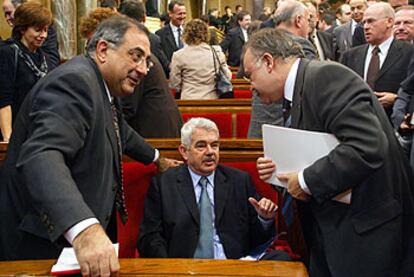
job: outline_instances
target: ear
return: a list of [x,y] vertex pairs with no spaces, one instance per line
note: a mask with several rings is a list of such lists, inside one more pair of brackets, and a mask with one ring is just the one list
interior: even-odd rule
[[387,22],[386,23],[388,28],[393,28],[394,24],[394,19],[389,17],[388,19],[387,17]]
[[294,22],[295,27],[299,28],[300,29],[302,25],[301,19],[302,21],[302,16],[298,15],[296,17],[295,15]]
[[178,149],[184,161],[187,161],[188,160],[187,151],[186,147],[182,144],[181,143]]
[[96,57],[97,61],[101,64],[105,63],[107,59],[107,53],[109,49],[108,44],[109,43],[104,40],[99,40],[96,47]]
[[266,72],[267,71],[270,73],[272,71],[274,63],[274,59],[273,59],[272,55],[268,54],[270,53],[265,53],[262,58],[266,68]]

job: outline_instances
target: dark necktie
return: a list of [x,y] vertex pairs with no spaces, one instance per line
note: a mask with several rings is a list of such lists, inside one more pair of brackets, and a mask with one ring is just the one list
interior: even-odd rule
[[291,123],[290,111],[291,109],[291,101],[290,101],[285,98],[283,99],[282,108],[284,124],[285,127],[290,127]]
[[380,62],[378,53],[380,53],[380,50],[377,45],[372,51],[372,54],[370,62],[368,68],[366,80],[367,84],[374,90],[376,78],[380,68]]
[[199,239],[195,253],[194,258],[214,259],[213,233],[213,224],[212,209],[207,190],[208,180],[207,178],[203,176],[198,183],[201,187],[201,191],[199,203],[200,223],[200,230]]
[[352,47],[355,47],[366,43],[363,26],[361,24],[357,24],[355,28],[354,33],[352,36]]
[[181,49],[183,48],[182,36],[181,32],[182,33],[180,26],[177,30],[178,34],[178,48]]
[[115,205],[120,215],[121,220],[123,224],[125,224],[128,218],[128,214],[125,203],[125,196],[123,186],[123,179],[122,156],[122,149],[120,133],[118,113],[116,105],[116,100],[115,98],[111,101],[111,105],[113,120],[116,136],[118,148],[119,161],[120,175],[120,180],[119,180],[116,192],[115,199]]
[[309,36],[309,40],[312,44],[314,48],[316,55],[316,59],[320,60],[320,57],[318,49],[316,43],[315,39],[316,35],[313,35],[313,34]]

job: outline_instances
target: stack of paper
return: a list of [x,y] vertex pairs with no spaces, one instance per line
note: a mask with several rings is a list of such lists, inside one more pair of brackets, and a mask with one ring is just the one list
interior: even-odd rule
[[[267,182],[279,186],[287,188],[287,184],[279,180],[275,175],[292,172],[298,172],[313,164],[317,160],[329,154],[339,143],[334,135],[320,132],[307,131],[270,125],[262,125],[263,137],[263,145],[265,157],[271,158],[276,165],[276,170],[274,174]],[[350,204],[351,191],[349,190],[333,198],[337,201]]]
[[[73,248],[64,248],[58,259],[56,263],[52,268],[51,271],[51,275],[61,275],[76,274],[80,273],[80,265],[79,265]],[[119,244],[114,244],[114,248],[118,256]]]

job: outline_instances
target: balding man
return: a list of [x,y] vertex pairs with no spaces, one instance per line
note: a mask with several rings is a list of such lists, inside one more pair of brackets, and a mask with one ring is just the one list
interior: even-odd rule
[[336,13],[337,23],[338,26],[345,24],[351,20],[351,9],[349,5],[350,4],[343,4],[337,9]]
[[395,15],[391,6],[387,3],[376,3],[368,8],[365,12],[363,19],[365,35],[368,44],[357,47],[344,53],[342,63],[352,69],[364,79],[375,93],[388,115],[391,114],[393,105],[395,101],[400,84],[406,77],[409,63],[414,52],[413,45],[394,39],[392,33]]
[[366,0],[351,0],[349,3],[351,10],[351,14],[352,20],[347,23],[342,25],[338,27],[334,30],[334,34],[336,38],[337,48],[338,53],[337,54],[338,59],[346,50],[348,50],[353,47],[361,44],[361,37],[360,32],[361,28],[360,23],[362,20],[365,11],[368,6]]
[[[298,1],[287,0],[278,3],[278,7],[274,14],[274,22],[277,28],[287,31],[294,41],[300,45],[306,57],[310,59],[314,59],[317,57],[315,48],[308,39],[309,25],[309,11],[305,5]],[[251,119],[248,132],[248,138],[262,138],[262,130],[261,126],[264,124],[283,125],[282,103],[262,103],[258,96],[254,95],[252,99],[252,106]]]
[[394,28],[393,30],[395,39],[410,42],[412,43],[414,38],[414,6],[404,6],[399,8],[398,8],[395,13],[395,17]]

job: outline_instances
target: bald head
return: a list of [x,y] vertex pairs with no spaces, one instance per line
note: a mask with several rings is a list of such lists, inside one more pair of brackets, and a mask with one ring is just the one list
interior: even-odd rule
[[274,15],[274,19],[275,25],[278,28],[284,29],[298,36],[307,37],[308,33],[309,23],[309,13],[306,6],[300,2],[292,0],[286,0],[279,3]]
[[379,45],[390,37],[392,36],[392,31],[394,23],[394,11],[388,3],[381,2],[372,5],[366,9],[363,19],[364,28],[365,36],[367,42],[373,45]]

